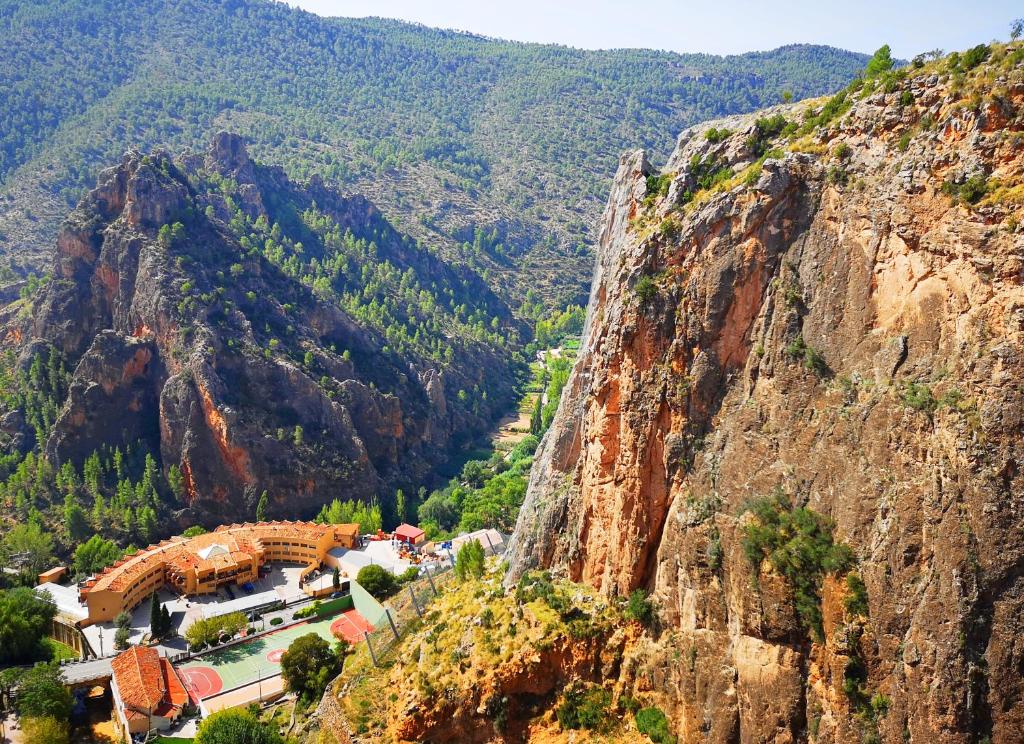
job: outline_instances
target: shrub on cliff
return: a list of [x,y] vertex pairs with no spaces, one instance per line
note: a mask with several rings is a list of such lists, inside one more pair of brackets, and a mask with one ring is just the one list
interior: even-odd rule
[[988,58],[991,52],[990,48],[985,44],[980,44],[964,52],[961,58],[961,65],[968,70],[978,66]]
[[865,71],[865,77],[869,79],[876,77],[885,73],[892,69],[894,65],[894,61],[891,56],[891,50],[888,44],[883,46],[877,50],[867,64]]
[[638,279],[634,287],[634,291],[641,303],[645,304],[657,294],[657,287],[651,277],[644,275]]
[[732,131],[726,128],[720,128],[712,127],[706,131],[705,137],[710,144],[717,144],[723,141],[731,135]]
[[676,738],[670,731],[668,720],[663,711],[656,707],[646,707],[637,711],[635,718],[637,729],[640,733],[646,735],[649,739],[657,744],[675,744]]
[[480,578],[484,571],[484,550],[480,542],[476,540],[470,540],[460,547],[457,554],[454,570],[457,577],[462,581],[472,578]]
[[611,721],[611,694],[601,687],[590,687],[577,683],[567,688],[563,696],[563,700],[556,713],[560,726],[564,729],[585,729],[599,731],[607,730]]
[[820,587],[825,574],[848,570],[854,563],[853,551],[844,544],[835,542],[832,535],[833,525],[828,518],[806,507],[794,507],[782,491],[778,488],[772,495],[755,500],[747,509],[753,516],[744,529],[743,548],[757,575],[763,561],[767,559],[774,569],[786,578],[793,592],[796,611],[801,622],[819,641],[823,636],[822,618],[820,604]]
[[636,589],[630,594],[623,612],[624,616],[629,620],[638,622],[645,626],[649,626],[653,623],[655,616],[655,609],[653,604],[649,599],[646,592],[642,589]]

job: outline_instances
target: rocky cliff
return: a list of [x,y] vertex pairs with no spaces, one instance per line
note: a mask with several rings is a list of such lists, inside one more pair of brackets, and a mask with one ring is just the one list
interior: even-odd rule
[[225,513],[249,516],[264,489],[270,494],[269,515],[307,518],[332,497],[371,500],[421,482],[452,448],[481,430],[512,401],[515,369],[508,341],[519,333],[506,308],[473,273],[449,267],[389,225],[366,199],[336,195],[316,180],[305,187],[289,182],[281,170],[252,163],[240,138],[222,132],[205,155],[127,154],[119,165],[103,172],[96,187],[67,220],[57,243],[52,276],[30,308],[8,320],[7,338],[21,345],[22,367],[54,350],[71,375],[67,395],[39,447],[55,468],[70,460],[77,468],[92,451],[142,442],[165,470],[180,468],[182,486],[174,505],[183,521],[220,522]]
[[657,699],[683,742],[1016,742],[1024,740],[1024,652],[1019,641],[1024,598],[1024,483],[1021,472],[1024,413],[1024,235],[1019,228],[1024,197],[1024,50],[997,44],[860,81],[833,99],[811,101],[687,129],[660,174],[639,151],[623,155],[604,217],[583,345],[554,422],[542,444],[512,544],[509,585],[530,568],[548,567],[614,596],[646,588],[659,606],[659,626],[624,662],[618,688]]

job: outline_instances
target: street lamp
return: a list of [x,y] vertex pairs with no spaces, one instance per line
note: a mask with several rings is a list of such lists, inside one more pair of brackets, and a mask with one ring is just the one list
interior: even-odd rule
[[101,626],[99,629],[99,636],[100,654],[100,658],[103,658],[104,654],[103,647],[103,630]]

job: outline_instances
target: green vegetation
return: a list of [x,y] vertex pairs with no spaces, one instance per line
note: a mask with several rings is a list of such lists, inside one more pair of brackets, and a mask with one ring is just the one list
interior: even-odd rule
[[789,122],[782,114],[776,114],[770,117],[762,117],[755,120],[754,130],[744,143],[751,152],[755,158],[759,158],[767,153],[774,139],[781,135],[795,131],[796,127]]
[[333,650],[328,642],[315,633],[310,633],[294,639],[282,656],[281,663],[282,676],[287,690],[295,693],[307,704],[322,697],[328,682],[341,672],[343,656]]
[[246,709],[229,709],[213,713],[200,723],[193,744],[283,744],[283,740],[275,728],[262,723]]
[[20,587],[8,590],[0,590],[0,665],[26,663],[40,659],[46,659],[51,656],[43,644],[51,622],[56,613],[56,605],[47,597],[28,588]]
[[877,50],[868,62],[864,72],[864,77],[867,79],[875,78],[893,69],[894,65],[894,61],[891,56],[891,48],[886,44]]
[[707,141],[712,144],[717,144],[723,141],[732,135],[732,131],[726,128],[722,128],[710,127],[705,134]]
[[[418,509],[419,524],[431,540],[446,539],[456,534],[486,528],[494,528],[511,533],[524,498],[533,455],[539,440],[534,436],[528,436],[506,454],[496,450],[488,460],[471,460],[465,464],[459,477],[453,478],[445,488],[434,492],[422,502]],[[544,426],[550,423],[548,407],[544,407],[542,414],[546,420]]]
[[779,573],[786,578],[794,594],[794,604],[801,623],[819,640],[823,637],[820,597],[821,582],[826,574],[846,571],[854,564],[854,557],[850,548],[844,544],[834,542],[832,534],[833,526],[827,518],[806,507],[794,507],[781,490],[777,489],[772,495],[755,500],[748,508],[753,518],[745,525],[742,543],[746,556],[757,572],[765,559]]
[[864,741],[880,741],[878,730],[878,723],[888,712],[890,700],[887,696],[879,692],[871,694],[868,684],[868,667],[864,658],[861,645],[864,633],[863,625],[856,624],[847,624],[844,629],[849,658],[844,669],[842,688],[848,700],[856,722],[861,730]]
[[69,724],[52,716],[26,718],[23,722],[22,731],[25,740],[34,744],[66,744],[69,740]]
[[787,355],[793,359],[802,361],[805,368],[815,373],[818,377],[823,378],[827,377],[831,375],[831,370],[821,353],[814,348],[806,344],[802,335],[798,335],[786,348]]
[[330,505],[325,505],[315,519],[316,522],[326,524],[339,524],[354,523],[359,524],[361,534],[375,534],[378,530],[382,529],[383,523],[380,505],[368,504],[354,500],[342,501],[334,499]]
[[150,613],[150,625],[151,635],[155,638],[160,639],[164,638],[170,634],[172,630],[172,620],[169,612],[165,605],[161,605],[157,593],[151,594]]
[[838,92],[827,101],[818,113],[814,114],[812,110],[807,112],[803,125],[798,129],[798,134],[806,134],[816,129],[827,125],[847,112],[852,106],[849,89]]
[[636,711],[635,720],[638,732],[647,736],[654,744],[675,744],[676,738],[671,732],[668,720],[663,711],[656,707],[645,707]]
[[[705,159],[695,154],[689,164],[690,174],[696,185],[696,191],[711,189],[733,177],[733,170],[710,154]],[[683,196],[683,203],[687,203],[692,200],[694,194],[688,191]]]
[[395,591],[397,584],[395,576],[382,567],[374,564],[361,567],[357,574],[356,581],[368,592],[377,599],[384,599]]
[[484,572],[485,550],[478,540],[469,540],[462,545],[457,552],[454,570],[456,575],[461,581],[480,578]]
[[21,568],[21,581],[31,586],[35,585],[39,573],[51,566],[54,559],[53,554],[54,546],[52,536],[42,528],[38,514],[31,514],[28,522],[15,525],[0,541],[0,559],[9,566],[15,563],[13,556],[20,556],[18,563]]
[[664,198],[668,193],[672,180],[672,174],[660,174],[656,175],[650,175],[646,177],[646,185],[647,195],[645,200],[649,203],[656,199]]
[[960,59],[961,65],[965,70],[969,70],[973,69],[988,59],[991,53],[989,46],[985,44],[979,44],[963,53]]
[[843,601],[844,607],[847,613],[854,616],[868,616],[868,597],[866,587],[859,573],[852,571],[847,574],[845,582],[847,593]]
[[641,304],[646,304],[656,296],[657,292],[657,286],[651,277],[645,274],[640,277],[636,282],[633,289]]
[[22,718],[54,718],[60,721],[68,721],[72,707],[71,695],[62,682],[59,664],[43,663],[17,673],[17,687],[16,710]]
[[111,540],[106,539],[99,535],[94,535],[85,542],[81,544],[75,549],[73,557],[73,568],[76,576],[85,577],[94,574],[111,565],[123,555],[124,551]]
[[208,645],[214,645],[224,636],[232,637],[240,633],[248,627],[248,620],[243,612],[234,612],[226,615],[210,618],[203,618],[196,621],[185,630],[185,637],[192,649],[200,649]]
[[[267,512],[269,501],[269,497],[268,493],[265,489],[261,494],[261,495],[256,508],[255,516],[257,522],[262,522],[267,521]],[[333,503],[337,503],[337,499],[336,501]]]
[[649,599],[645,590],[641,589],[636,589],[628,597],[623,614],[629,620],[638,622],[645,626],[649,626],[653,623],[656,616],[655,607]]
[[[667,157],[672,134],[696,122],[773,103],[782,88],[800,97],[819,95],[845,84],[863,64],[864,56],[825,47],[797,46],[737,56],[682,55],[644,50],[591,51],[495,40],[378,19],[323,18],[278,4],[245,0],[227,5],[209,0],[187,7],[161,0],[144,0],[123,8],[73,0],[20,5],[5,16],[0,87],[7,93],[0,121],[0,180],[49,169],[44,188],[71,204],[128,145],[202,148],[211,129],[230,126],[251,140],[259,157],[284,165],[290,176],[304,179],[317,172],[330,182],[379,185],[387,209],[455,243],[476,227],[464,203],[472,202],[512,227],[502,242],[513,260],[530,250],[558,268],[542,282],[549,305],[563,306],[587,279],[587,226],[604,200],[619,151],[645,146],[657,160]],[[480,269],[493,271],[493,283],[521,297],[531,280],[504,270],[505,256],[482,257]],[[421,195],[437,206],[422,205]]]
[[929,386],[923,383],[909,381],[904,384],[902,392],[902,401],[907,407],[932,415],[938,407],[938,402],[935,398]]
[[611,696],[610,692],[601,687],[573,684],[565,689],[561,702],[556,711],[557,720],[562,728],[567,730],[578,729],[585,729],[603,732],[609,729],[612,721]]
[[953,199],[957,203],[975,204],[979,201],[988,193],[989,185],[987,177],[983,174],[976,174],[959,183],[951,180],[945,181],[942,186],[942,191]]

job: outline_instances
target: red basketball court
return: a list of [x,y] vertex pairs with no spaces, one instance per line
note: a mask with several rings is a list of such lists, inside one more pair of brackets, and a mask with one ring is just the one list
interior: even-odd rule
[[219,674],[209,666],[196,666],[178,670],[186,688],[194,703],[198,704],[199,700],[218,694],[223,688],[223,682]]
[[374,628],[357,610],[351,609],[342,613],[331,625],[331,631],[334,636],[343,638],[353,645],[363,640],[367,632],[372,633]]

